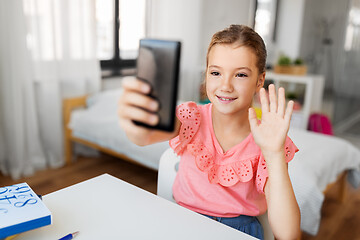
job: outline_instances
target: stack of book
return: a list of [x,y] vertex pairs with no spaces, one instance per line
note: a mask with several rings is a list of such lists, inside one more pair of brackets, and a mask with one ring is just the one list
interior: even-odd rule
[[10,236],[51,224],[52,220],[51,213],[39,197],[30,187],[27,183],[20,183],[12,186],[0,187],[0,240]]

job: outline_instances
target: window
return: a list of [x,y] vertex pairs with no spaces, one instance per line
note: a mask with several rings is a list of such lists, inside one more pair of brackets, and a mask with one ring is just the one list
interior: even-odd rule
[[[348,16],[346,29],[345,42],[344,47],[345,51],[359,51],[360,49],[360,1],[358,0],[354,0],[350,1],[350,6]],[[326,34],[329,35],[329,28],[332,26],[328,26]]]
[[101,66],[103,70],[108,70],[110,75],[115,75],[120,74],[122,70],[135,67],[138,50],[139,40],[145,37],[146,25],[146,0],[96,0],[97,41],[97,56],[101,62]]
[[266,44],[271,44],[269,43],[275,42],[276,25],[278,6],[277,0],[257,0],[256,2],[255,13],[255,20],[254,29],[264,40]]

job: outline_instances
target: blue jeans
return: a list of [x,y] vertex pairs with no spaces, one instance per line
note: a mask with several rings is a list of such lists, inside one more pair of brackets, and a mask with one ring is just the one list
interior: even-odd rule
[[252,236],[262,240],[264,239],[264,234],[263,229],[260,223],[257,218],[253,216],[241,215],[237,217],[229,218],[219,217],[215,217],[202,214],[205,216],[233,228]]

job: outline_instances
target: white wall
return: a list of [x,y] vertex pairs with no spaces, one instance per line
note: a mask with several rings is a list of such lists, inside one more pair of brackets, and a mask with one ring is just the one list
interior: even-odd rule
[[252,0],[225,0],[221,1],[213,0],[184,0],[180,1],[174,0],[151,0],[151,13],[148,37],[180,40],[182,44],[181,69],[179,99],[186,100],[198,100],[199,85],[201,81],[201,71],[204,65],[207,46],[213,33],[222,29],[232,23],[245,24],[249,23],[249,17]]
[[193,92],[187,89],[192,86],[192,81],[195,77],[195,67],[197,64],[199,44],[200,34],[199,36],[200,22],[200,18],[201,0],[184,0],[180,1],[170,0],[152,0],[150,27],[149,32],[149,37],[167,39],[179,40],[182,42],[180,82],[179,99],[189,100],[193,98]]
[[241,24],[248,25],[252,24],[252,20],[249,19],[249,15],[253,16],[253,11],[252,4],[255,2],[252,0],[221,0],[223,1],[215,0],[203,0],[203,5],[201,14],[202,16],[201,21],[201,43],[200,56],[201,58],[199,63],[203,65],[205,64],[205,60],[207,48],[212,36],[214,33],[227,27],[231,24]]
[[[301,42],[300,54],[307,62],[311,73],[321,74],[325,76],[325,87],[328,89],[332,89],[335,79],[337,68],[339,55],[341,55],[340,51],[343,47],[345,29],[345,25],[347,14],[348,1],[328,0],[319,0],[315,1],[311,0],[306,0],[304,21]],[[323,45],[322,43],[325,36],[324,29],[324,20],[330,25],[328,36],[332,41],[332,45]]]

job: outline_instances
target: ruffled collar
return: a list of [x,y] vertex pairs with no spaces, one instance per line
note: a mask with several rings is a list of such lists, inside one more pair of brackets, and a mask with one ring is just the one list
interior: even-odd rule
[[[199,130],[202,116],[198,106],[193,102],[188,102],[179,106],[177,110],[177,116],[181,123],[179,135],[170,141],[170,145],[179,156],[186,150],[194,156],[196,165],[199,170],[207,173],[208,177],[210,183],[217,183],[225,187],[229,187],[241,182],[249,182],[254,176],[256,179],[256,184],[259,185],[259,189],[262,189],[268,176],[266,162],[259,149],[250,156],[252,157],[247,156],[226,164],[217,163],[215,160],[214,152],[209,151],[205,145],[201,135],[197,135]],[[251,133],[241,142],[224,153],[216,138],[211,123],[211,127],[216,150],[220,155],[229,157],[240,149],[246,144],[254,140]],[[285,158],[286,162],[290,161],[298,150],[291,140],[288,136],[285,143]],[[211,111],[211,104],[207,110]]]

